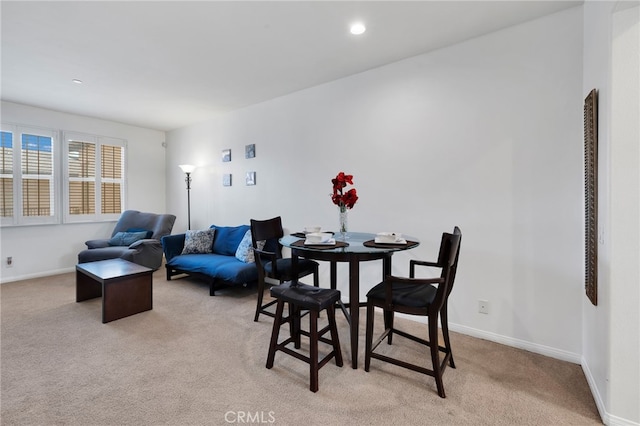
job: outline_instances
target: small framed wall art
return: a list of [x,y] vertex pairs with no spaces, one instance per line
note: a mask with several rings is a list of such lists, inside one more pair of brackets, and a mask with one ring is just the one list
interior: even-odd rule
[[256,171],[246,172],[246,184],[247,186],[251,186],[256,185]]
[[224,174],[223,177],[223,186],[232,186],[232,174]]
[[230,162],[231,160],[231,149],[226,149],[222,151],[222,162]]
[[245,145],[245,158],[249,159],[255,157],[255,144],[248,144],[250,145]]

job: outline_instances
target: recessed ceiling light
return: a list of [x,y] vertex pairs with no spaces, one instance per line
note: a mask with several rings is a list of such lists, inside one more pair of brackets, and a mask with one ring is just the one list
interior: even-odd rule
[[83,81],[79,79],[72,79],[72,82],[76,84],[83,84]]
[[350,30],[351,33],[355,35],[359,35],[362,34],[366,31],[366,27],[362,23],[358,22],[351,25]]

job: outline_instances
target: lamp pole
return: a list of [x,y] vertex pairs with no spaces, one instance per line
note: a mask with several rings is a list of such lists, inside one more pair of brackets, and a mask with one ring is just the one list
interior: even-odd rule
[[187,201],[188,207],[188,230],[190,230],[190,189],[191,179],[190,172],[186,172],[186,176],[185,180],[187,187],[187,195],[188,203]]
[[195,169],[196,167],[192,165],[181,165],[179,166],[186,175],[185,181],[187,186],[187,196],[188,202],[187,200],[188,208],[188,230],[190,230],[190,198],[191,180],[192,182],[191,174]]

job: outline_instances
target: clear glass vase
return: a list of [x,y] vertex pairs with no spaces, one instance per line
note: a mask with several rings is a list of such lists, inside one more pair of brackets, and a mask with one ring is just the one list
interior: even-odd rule
[[347,236],[348,228],[348,211],[346,207],[344,206],[340,206],[339,209],[339,236],[342,241],[346,240]]

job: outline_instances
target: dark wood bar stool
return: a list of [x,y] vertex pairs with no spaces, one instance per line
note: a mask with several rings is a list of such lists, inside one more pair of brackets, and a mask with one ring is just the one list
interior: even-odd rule
[[[272,369],[276,351],[281,351],[305,362],[310,365],[310,390],[314,392],[318,391],[318,370],[334,357],[337,366],[342,367],[343,363],[335,318],[335,305],[340,299],[340,290],[321,288],[300,283],[287,282],[271,288],[271,296],[277,300],[277,304],[266,368]],[[293,343],[295,348],[300,348],[300,335],[308,336],[310,340],[309,357],[287,346]],[[309,310],[310,328],[308,332],[300,329],[300,310]],[[321,360],[318,360],[318,345],[319,341],[331,345],[333,350]],[[282,342],[278,343],[279,332],[282,324],[290,323],[290,336]],[[327,310],[328,325],[318,331],[318,321],[319,313],[323,310]],[[288,317],[283,317],[284,304],[289,303],[289,313]],[[330,340],[322,336],[330,331]]]

